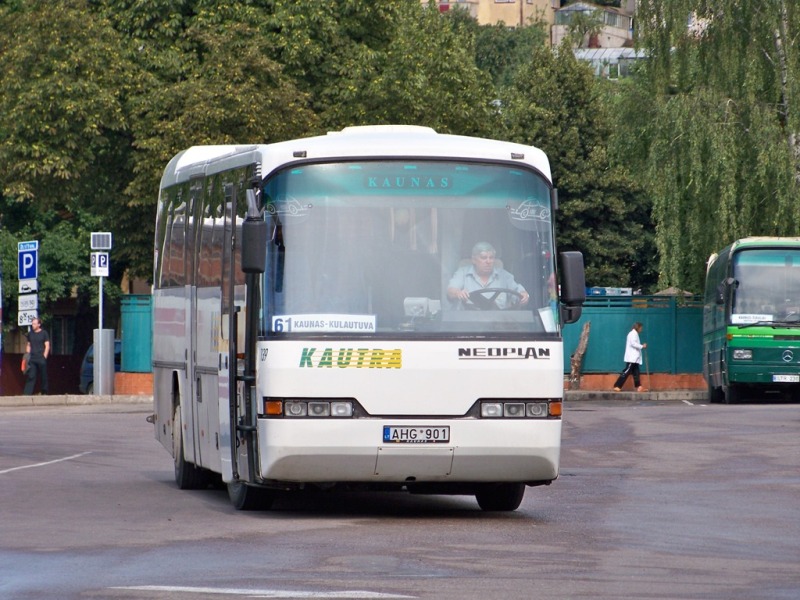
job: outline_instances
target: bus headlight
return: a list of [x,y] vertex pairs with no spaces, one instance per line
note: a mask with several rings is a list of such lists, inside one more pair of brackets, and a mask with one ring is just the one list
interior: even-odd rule
[[733,358],[736,360],[752,360],[753,357],[751,349],[733,349]]
[[562,414],[562,403],[560,399],[544,400],[521,400],[502,400],[480,401],[480,417],[485,418],[532,418],[537,419],[560,418]]
[[349,401],[335,401],[330,403],[331,409],[331,416],[336,417],[353,417],[353,403]]
[[491,418],[502,417],[504,413],[503,408],[503,403],[497,402],[485,402],[481,404],[481,417],[487,418]]
[[526,413],[528,417],[539,418],[544,418],[548,416],[548,402],[530,402],[526,404]]
[[309,416],[319,417],[323,417],[330,416],[331,412],[331,406],[329,402],[309,401],[308,404],[308,412]]
[[504,417],[525,417],[525,403],[516,403],[508,402],[504,404]]
[[304,402],[294,401],[287,401],[284,405],[285,416],[290,417],[303,417],[308,415],[308,403]]
[[264,398],[263,400],[263,412],[258,416],[265,417],[308,418],[352,418],[355,413],[353,400],[298,399]]

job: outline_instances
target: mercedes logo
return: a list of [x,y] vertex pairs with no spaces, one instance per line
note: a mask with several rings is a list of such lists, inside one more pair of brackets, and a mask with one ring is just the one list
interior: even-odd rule
[[786,350],[785,349],[782,355],[782,358],[784,362],[789,363],[793,362],[794,358],[794,356],[792,350]]

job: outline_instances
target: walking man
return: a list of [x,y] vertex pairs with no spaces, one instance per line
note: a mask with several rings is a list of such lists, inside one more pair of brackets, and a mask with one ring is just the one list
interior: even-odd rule
[[641,344],[639,334],[642,330],[643,326],[641,322],[635,322],[626,339],[626,344],[624,356],[625,366],[614,384],[614,391],[621,391],[629,375],[632,375],[636,391],[640,392],[647,391],[641,386],[640,377],[640,366],[642,363],[642,350],[647,347],[647,343]]
[[32,395],[34,391],[37,377],[41,377],[41,385],[40,390],[43,395],[48,395],[47,362],[51,347],[48,333],[43,329],[39,318],[34,318],[31,323],[31,330],[28,334],[28,341],[26,347],[26,351],[29,355],[29,367],[27,371],[27,378],[24,390],[24,395]]

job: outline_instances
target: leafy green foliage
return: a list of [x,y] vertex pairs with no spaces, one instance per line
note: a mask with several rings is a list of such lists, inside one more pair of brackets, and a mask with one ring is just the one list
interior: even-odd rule
[[324,129],[338,129],[347,125],[397,123],[427,125],[442,131],[487,134],[490,130],[492,90],[486,74],[475,66],[472,32],[452,19],[444,18],[435,10],[412,0],[389,0],[379,3],[369,0],[335,0],[327,2],[309,2],[302,0],[276,0],[273,4],[273,15],[267,20],[266,36],[276,58],[301,89],[309,94],[311,107],[318,116]]
[[[84,311],[96,300],[95,279],[88,276],[88,233],[108,229],[115,234],[108,294],[113,298],[124,272],[149,278],[152,267],[152,236],[159,179],[170,157],[190,145],[271,142],[359,124],[405,123],[431,126],[442,132],[511,139],[540,146],[549,153],[561,195],[559,223],[563,248],[577,248],[586,252],[590,281],[594,284],[647,286],[651,278],[649,207],[628,171],[618,166],[627,151],[625,144],[608,145],[617,138],[611,106],[626,106],[623,96],[611,94],[565,51],[554,55],[543,46],[547,35],[537,22],[526,28],[480,27],[463,10],[443,14],[417,0],[246,0],[230,3],[200,0],[35,0],[0,4],[0,209],[2,262],[7,278],[6,299],[13,299],[17,241],[40,239],[40,297],[44,315],[58,299],[75,294]],[[774,163],[757,162],[766,174]]]
[[575,11],[571,16],[568,27],[567,42],[574,47],[587,47],[592,37],[600,33],[602,29],[603,23],[600,18],[595,12],[583,11]]
[[6,314],[14,318],[16,304],[9,301],[16,297],[17,241],[40,240],[39,302],[44,316],[55,301],[74,295],[88,304],[91,293],[88,261],[89,231],[115,212],[114,201],[125,184],[124,167],[130,156],[130,139],[124,105],[133,68],[120,51],[123,41],[109,23],[90,14],[86,3],[75,1],[59,6],[58,27],[53,28],[51,3],[33,2],[0,8],[0,72],[4,73],[0,102],[0,213],[3,266],[7,284],[4,288]]
[[[543,47],[548,39],[548,34],[543,21],[535,21],[527,26],[520,28],[511,28],[501,23],[494,25],[477,26],[473,21],[467,21],[467,27],[470,23],[475,37],[475,61],[478,68],[489,73],[495,85],[501,88],[512,84],[514,77],[519,69],[530,62],[533,49]],[[460,11],[452,11],[454,15],[459,15]]]
[[[800,57],[796,50],[796,38],[800,30],[800,7],[786,0],[714,0],[644,0],[639,5],[640,40],[650,57],[637,85],[627,88],[628,99],[623,101],[627,120],[620,125],[629,141],[620,145],[621,159],[629,163],[652,199],[662,284],[697,291],[702,289],[707,256],[737,238],[752,235],[796,235],[800,214],[798,199],[800,171],[798,80]],[[686,15],[692,15],[688,29]]]
[[562,46],[556,54],[545,48],[536,49],[529,65],[518,73],[514,86],[508,90],[503,102],[503,113],[509,139],[541,147],[549,156],[554,179],[558,185],[561,210],[558,214],[559,236],[562,249],[580,249],[584,253],[588,285],[650,287],[653,283],[652,268],[653,257],[648,208],[643,203],[637,187],[626,170],[612,164],[607,143],[612,136],[612,122],[601,85],[586,65],[578,62],[568,46]]
[[268,58],[264,42],[251,27],[237,23],[211,27],[207,13],[199,13],[192,24],[181,36],[187,46],[193,49],[185,68],[185,76],[167,81],[151,74],[146,93],[137,94],[130,102],[131,126],[135,138],[134,147],[133,176],[125,191],[130,221],[124,222],[124,254],[130,258],[133,273],[146,276],[151,268],[155,202],[159,179],[165,166],[176,153],[190,146],[204,144],[266,143],[298,136],[316,127],[316,118],[307,106],[307,98],[282,72],[280,66]]
[[32,2],[25,10],[0,13],[0,70],[3,74],[3,90],[0,96],[0,154],[2,194],[7,197],[50,205],[56,200],[60,206],[69,209],[86,202],[86,194],[93,195],[92,187],[85,184],[90,177],[102,176],[111,184],[116,178],[103,171],[104,162],[118,163],[121,158],[118,146],[127,129],[124,105],[131,66],[118,51],[121,41],[119,35],[103,20],[91,17],[83,3],[67,3],[59,13],[58,27],[52,28],[49,3]]

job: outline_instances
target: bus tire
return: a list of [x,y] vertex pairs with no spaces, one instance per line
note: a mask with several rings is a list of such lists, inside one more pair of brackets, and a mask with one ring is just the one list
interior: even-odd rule
[[733,384],[729,384],[724,391],[724,404],[735,404],[740,402],[742,395],[741,387]]
[[499,483],[495,484],[488,484],[484,486],[476,492],[475,496],[479,506],[484,511],[514,511],[520,506],[525,492],[525,485],[522,483]]
[[197,489],[205,486],[206,481],[202,472],[193,464],[185,460],[182,433],[183,430],[180,405],[178,404],[175,409],[172,422],[173,432],[173,451],[175,479],[179,489]]
[[720,403],[724,401],[724,396],[722,388],[717,387],[713,386],[713,384],[709,379],[708,388],[708,399],[710,403]]
[[257,510],[269,510],[274,502],[274,492],[261,488],[254,487],[240,481],[232,481],[227,484],[228,496],[235,509],[244,511]]

